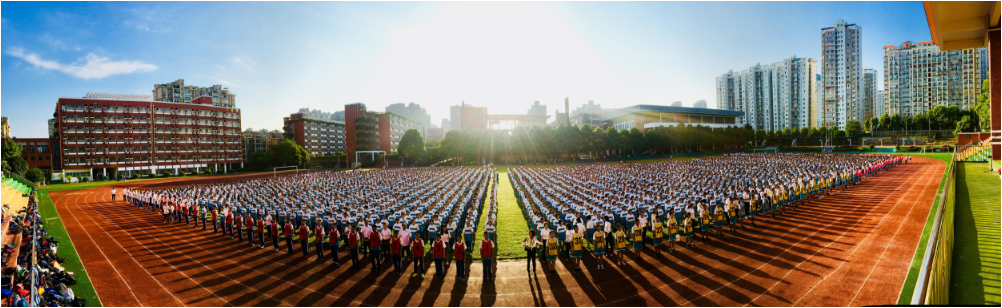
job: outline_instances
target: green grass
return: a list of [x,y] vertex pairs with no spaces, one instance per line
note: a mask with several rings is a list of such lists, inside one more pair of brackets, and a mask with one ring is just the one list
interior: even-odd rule
[[905,281],[899,294],[898,305],[908,305],[912,298],[919,273],[926,249],[936,213],[936,207],[944,190],[950,166],[950,162],[952,158],[952,154],[894,154],[897,155],[906,155],[931,158],[940,160],[945,162],[947,166],[941,179],[933,205],[929,213],[917,248],[914,255]]
[[[49,236],[54,237],[59,243],[58,256],[65,258],[65,262],[61,263],[66,271],[75,273],[74,277],[77,281],[77,284],[70,286],[73,291],[75,296],[86,300],[88,306],[99,307],[102,305],[74,246],[50,198],[47,190],[42,190],[37,192],[39,211],[44,220],[44,224]],[[64,188],[59,190],[74,189],[72,188]]]
[[480,242],[484,239],[483,230],[485,230],[488,217],[490,198],[491,187],[488,187],[484,197],[484,206],[480,213],[479,222],[477,229],[475,229],[479,231],[474,235],[475,237],[473,243],[465,243],[468,245],[474,245],[474,249],[472,255],[472,260],[481,260],[481,255]]
[[950,285],[950,305],[974,306],[983,305],[1000,306],[1000,301],[1000,224],[1001,218],[999,205],[1002,201],[999,176],[985,172],[987,167],[984,163],[958,163],[957,172],[955,239]]
[[498,222],[496,235],[498,248],[497,259],[502,259],[525,258],[525,251],[521,245],[522,241],[528,234],[529,228],[518,203],[506,170],[505,168],[503,173],[499,167],[498,192]]

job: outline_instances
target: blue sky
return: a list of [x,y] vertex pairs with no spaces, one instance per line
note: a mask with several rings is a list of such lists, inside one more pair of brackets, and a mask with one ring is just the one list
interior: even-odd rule
[[416,102],[426,108],[437,126],[448,113],[448,107],[462,102],[487,107],[491,114],[524,114],[533,101],[548,105],[548,114],[563,108],[563,99],[569,96],[572,108],[592,100],[606,108],[682,101],[687,107],[700,98],[715,106],[715,78],[729,70],[741,70],[758,63],[773,63],[792,56],[820,58],[820,30],[842,19],[863,28],[863,67],[878,70],[882,88],[883,46],[931,40],[921,2],[420,2],[184,2],[99,2],[2,2],[2,30],[0,42],[0,100],[15,137],[45,137],[47,121],[58,97],[80,97],[89,92],[150,95],[154,84],[184,79],[187,84],[202,86],[222,84],[236,94],[237,106],[243,110],[243,128],[280,129],[283,117],[303,107],[328,111],[343,110],[343,104],[362,102],[371,110],[382,111],[387,104]]

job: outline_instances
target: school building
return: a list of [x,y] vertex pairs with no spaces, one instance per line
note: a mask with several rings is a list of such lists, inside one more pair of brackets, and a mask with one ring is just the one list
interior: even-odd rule
[[53,162],[53,170],[62,170],[63,179],[89,177],[95,180],[167,172],[175,175],[184,172],[201,172],[207,169],[224,174],[235,167],[242,167],[243,146],[241,138],[241,113],[239,109],[217,106],[209,95],[192,99],[189,104],[151,100],[151,96],[133,95],[90,94],[82,98],[59,98],[55,108],[55,131],[54,142],[58,144],[60,159]]
[[[368,111],[363,103],[345,104],[345,124],[344,135],[347,160],[354,161],[358,151],[381,151],[387,154],[397,152],[397,147],[401,138],[408,129],[416,129],[422,137],[426,136],[425,126],[419,122],[392,112],[378,112]],[[374,155],[365,155],[371,159]]]
[[670,126],[674,127],[680,124],[716,128],[737,127],[736,118],[746,115],[741,111],[673,106],[647,105],[637,105],[606,112],[599,120],[604,128],[613,127],[619,130],[637,128],[642,132],[648,129],[663,126]]
[[307,151],[313,157],[332,155],[339,152],[345,152],[345,122],[332,120],[328,117],[323,117],[313,116],[307,113],[299,112],[284,118],[284,131],[286,138],[292,140]]

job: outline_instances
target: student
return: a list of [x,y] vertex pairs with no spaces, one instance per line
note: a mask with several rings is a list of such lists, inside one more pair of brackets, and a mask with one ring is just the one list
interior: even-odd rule
[[662,242],[663,244],[664,230],[663,225],[660,220],[657,216],[652,216],[652,227],[653,245],[656,257],[662,257],[661,248]]
[[640,224],[635,224],[632,231],[633,250],[636,255],[636,260],[640,261],[642,251],[644,244],[644,230]]
[[236,233],[238,238],[238,242],[242,242],[243,238],[243,224],[245,219],[241,216],[239,216],[234,218],[236,223],[235,227],[237,232]]
[[265,219],[261,218],[257,220],[257,228],[258,236],[260,243],[260,249],[264,249],[265,247],[265,240],[264,233],[266,229],[265,226]]
[[331,226],[330,231],[327,235],[328,239],[328,244],[331,250],[332,262],[335,266],[339,266],[339,243],[341,235],[336,226]]
[[445,275],[443,267],[443,260],[445,256],[445,245],[442,239],[442,234],[440,233],[435,235],[435,240],[433,243],[433,256],[435,261],[436,269],[436,277],[440,279],[444,279]]
[[308,253],[309,245],[308,247],[309,230],[307,226],[306,221],[301,221],[299,231],[299,238],[301,247],[303,254],[304,259],[308,258]]
[[455,240],[456,242],[453,248],[455,255],[455,259],[457,263],[457,271],[456,276],[458,280],[466,280],[466,271],[465,264],[466,246],[462,237],[456,237]]
[[412,256],[414,265],[414,274],[412,274],[412,277],[421,276],[423,279],[425,270],[424,269],[424,265],[425,255],[423,239],[420,237],[415,237],[411,244],[412,244],[412,248],[413,254]]
[[493,258],[494,242],[490,240],[488,236],[488,232],[485,231],[483,235],[484,235],[484,239],[480,242],[481,255],[483,263],[483,275],[484,279],[493,279]]
[[273,221],[269,223],[269,233],[272,239],[273,244],[275,252],[279,252],[279,244],[278,237],[279,239],[278,223]]
[[249,213],[246,219],[246,229],[248,237],[249,242],[251,246],[254,246],[254,225],[255,227],[254,219]]
[[677,222],[675,216],[674,209],[669,209],[669,214],[666,220],[666,233],[668,241],[668,253],[675,251],[674,245],[677,239],[678,229]]
[[575,231],[572,237],[572,249],[571,258],[574,259],[575,265],[574,272],[581,272],[580,263],[582,258],[583,252],[583,231],[579,226],[575,226]]
[[549,232],[549,237],[546,241],[546,260],[548,264],[549,272],[550,275],[556,274],[556,259],[560,249],[561,243],[553,232]]
[[348,235],[347,242],[353,269],[360,270],[359,259],[359,244],[360,240],[359,235],[355,227],[349,226],[348,229],[349,230]]
[[401,239],[398,231],[393,231],[390,240],[390,244],[392,257],[394,268],[394,274],[398,275],[402,275],[403,271],[401,255],[403,249]]
[[[369,247],[370,255],[372,263],[372,271],[376,271],[377,274],[381,274],[381,258],[380,254],[381,236],[376,233],[371,233],[369,237]],[[385,247],[388,249],[390,247]]]
[[606,251],[606,234],[603,228],[600,227],[595,230],[593,234],[593,239],[594,247],[593,254],[595,255],[597,264],[597,269],[604,269],[604,262]]
[[715,225],[714,229],[716,230],[718,237],[723,238],[723,234],[722,232],[723,226],[725,222],[725,213],[723,208],[718,204],[715,208],[714,212]]
[[[211,217],[213,224],[213,234],[217,233],[218,232],[218,228],[219,222],[217,216],[217,210],[214,208],[212,208],[211,211]],[[225,230],[224,233],[225,235]]]
[[316,261],[321,262],[324,257],[324,250],[325,250],[323,246],[325,241],[325,231],[322,224],[316,224],[314,231],[314,239],[316,247],[317,253],[317,257]]
[[683,219],[683,226],[686,245],[687,248],[696,246],[693,240],[694,232],[694,226],[696,219],[690,211],[690,215],[689,215]]
[[116,200],[116,189],[113,187],[112,186],[111,192],[111,196],[112,202],[115,202]]
[[617,232],[614,234],[616,246],[615,249],[617,257],[617,265],[625,265],[625,261],[623,255],[623,253],[626,249],[627,236],[623,230],[623,226],[618,224],[617,228]]
[[288,251],[287,255],[291,255],[294,253],[293,242],[293,235],[292,231],[293,227],[291,221],[292,220],[288,220],[285,225],[283,229],[284,229],[284,233],[285,239],[287,246]]
[[527,238],[523,240],[522,245],[525,250],[527,254],[527,272],[529,272],[531,266],[531,269],[534,273],[536,270],[536,265],[537,249],[541,243],[536,239],[535,234],[535,230],[530,230]]

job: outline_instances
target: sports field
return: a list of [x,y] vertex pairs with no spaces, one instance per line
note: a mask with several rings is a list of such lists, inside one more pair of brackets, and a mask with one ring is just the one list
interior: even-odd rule
[[1000,302],[1000,247],[999,243],[1000,233],[1000,194],[1001,194],[998,175],[986,172],[989,168],[985,163],[957,162],[957,179],[956,228],[950,294],[950,305],[989,305],[998,306]]
[[[901,288],[946,164],[939,160],[917,157],[910,163],[880,174],[853,188],[792,210],[778,219],[759,223],[756,227],[659,258],[647,256],[636,262],[630,252],[626,266],[606,265],[606,270],[595,270],[594,258],[584,258],[585,273],[572,274],[563,268],[564,259],[558,261],[558,275],[548,276],[542,274],[526,275],[524,258],[498,262],[497,280],[483,281],[480,262],[469,263],[470,280],[453,280],[454,263],[445,280],[432,280],[433,267],[424,278],[410,278],[411,267],[401,276],[349,270],[347,256],[342,252],[341,267],[257,248],[231,240],[227,237],[181,225],[160,224],[160,215],[136,209],[124,202],[110,203],[109,186],[80,190],[56,191],[49,193],[104,306],[359,306],[363,305],[404,306],[591,306],[602,305],[627,306],[854,306],[893,304]],[[507,228],[504,221],[504,196],[499,196],[499,229]],[[144,181],[128,185],[169,185],[160,181]],[[171,185],[193,179],[169,179]],[[201,178],[197,181],[218,181],[222,178]],[[516,204],[514,213],[523,219]],[[507,182],[505,174],[499,182]]]

